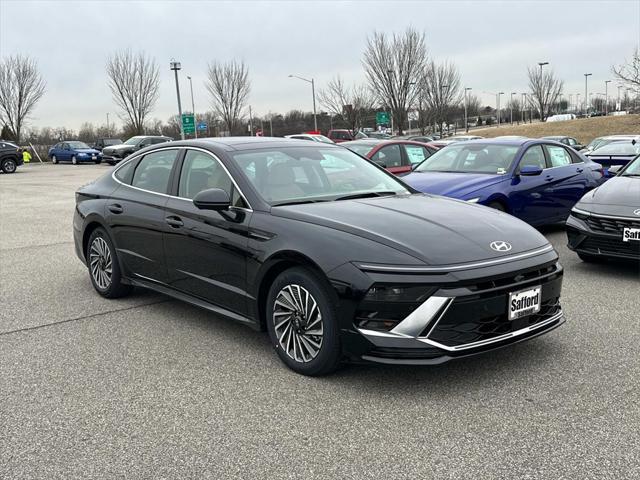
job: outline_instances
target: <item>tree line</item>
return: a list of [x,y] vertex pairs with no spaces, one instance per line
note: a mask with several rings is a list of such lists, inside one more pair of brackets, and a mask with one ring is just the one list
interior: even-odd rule
[[[338,75],[318,90],[318,98],[320,106],[319,127],[323,132],[332,127],[354,130],[375,124],[375,112],[382,110],[390,112],[395,132],[402,134],[408,127],[410,111],[417,116],[416,126],[422,131],[441,129],[455,118],[460,118],[466,106],[467,116],[477,122],[492,122],[491,107],[482,108],[478,96],[468,93],[456,65],[448,61],[439,61],[429,56],[425,35],[409,27],[404,33],[389,35],[383,32],[373,32],[367,39],[361,62],[364,74],[364,83],[349,85]],[[118,136],[127,137],[138,134],[161,134],[176,138],[180,136],[180,122],[176,114],[165,122],[151,116],[158,99],[160,82],[158,62],[144,52],[135,52],[128,49],[113,53],[107,60],[105,68],[108,85],[122,121],[122,128],[115,132],[115,126],[84,124],[77,133],[63,128],[30,129],[29,137],[49,141],[75,137],[88,141],[92,138]],[[270,114],[248,118],[248,107],[251,88],[249,68],[243,61],[232,60],[227,62],[213,61],[208,66],[205,86],[210,96],[211,111],[195,116],[208,125],[207,135],[238,135],[247,133],[247,123],[266,134],[282,135],[310,129],[311,113],[294,110],[285,114]],[[17,54],[0,60],[0,120],[3,138],[22,141],[29,118],[46,91],[46,82],[38,69],[36,61],[28,56]],[[505,110],[516,113],[517,121],[524,120],[522,111],[534,111],[542,121],[562,106],[563,83],[552,70],[533,67],[527,71],[529,93],[520,99],[510,96]],[[613,76],[636,92],[640,89],[640,55],[637,47],[630,60],[612,68]]]

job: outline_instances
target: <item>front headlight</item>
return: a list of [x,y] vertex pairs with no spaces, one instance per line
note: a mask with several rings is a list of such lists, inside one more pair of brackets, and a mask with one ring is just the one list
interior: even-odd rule
[[482,197],[477,197],[475,198],[474,198],[466,200],[469,203],[477,203],[480,199]]
[[588,219],[590,215],[590,213],[586,211],[574,207],[571,211],[571,215],[579,219],[584,220]]

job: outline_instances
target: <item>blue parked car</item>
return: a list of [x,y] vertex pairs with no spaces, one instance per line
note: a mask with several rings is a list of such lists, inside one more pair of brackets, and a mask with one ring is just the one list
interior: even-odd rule
[[446,196],[481,204],[509,213],[534,226],[566,221],[571,209],[586,192],[600,185],[605,180],[602,166],[558,142],[549,140],[519,139],[477,140],[455,143],[443,148],[421,163],[402,179],[419,191]]
[[102,162],[102,154],[97,150],[90,147],[83,142],[77,141],[64,141],[55,145],[49,149],[48,156],[54,164],[64,161],[68,161],[75,165],[82,162],[92,162],[98,164]]

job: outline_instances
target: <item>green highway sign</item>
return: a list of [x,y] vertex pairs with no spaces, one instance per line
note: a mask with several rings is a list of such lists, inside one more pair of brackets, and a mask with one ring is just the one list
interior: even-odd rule
[[182,114],[182,127],[185,134],[189,134],[187,133],[193,134],[195,131],[195,119],[193,114]]
[[377,112],[376,115],[376,123],[379,125],[389,125],[390,123],[389,113],[387,112]]

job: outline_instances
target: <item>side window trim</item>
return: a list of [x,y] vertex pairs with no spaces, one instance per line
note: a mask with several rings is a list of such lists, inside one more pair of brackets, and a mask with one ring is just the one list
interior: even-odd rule
[[[155,150],[133,158],[127,161],[133,163],[131,171],[127,176],[128,184],[116,177],[116,172],[126,164],[122,163],[115,168],[111,175],[114,180],[120,184],[138,190],[153,194],[170,197],[174,195],[148,190],[132,185],[133,177],[138,166],[142,159],[148,155],[161,151],[170,150],[176,150],[176,156],[179,152],[180,148],[176,147],[172,147],[170,148],[164,148]],[[172,176],[176,165],[180,157],[177,156],[174,162],[171,173],[170,172],[169,186],[172,186]],[[167,190],[170,191],[169,187]]]

